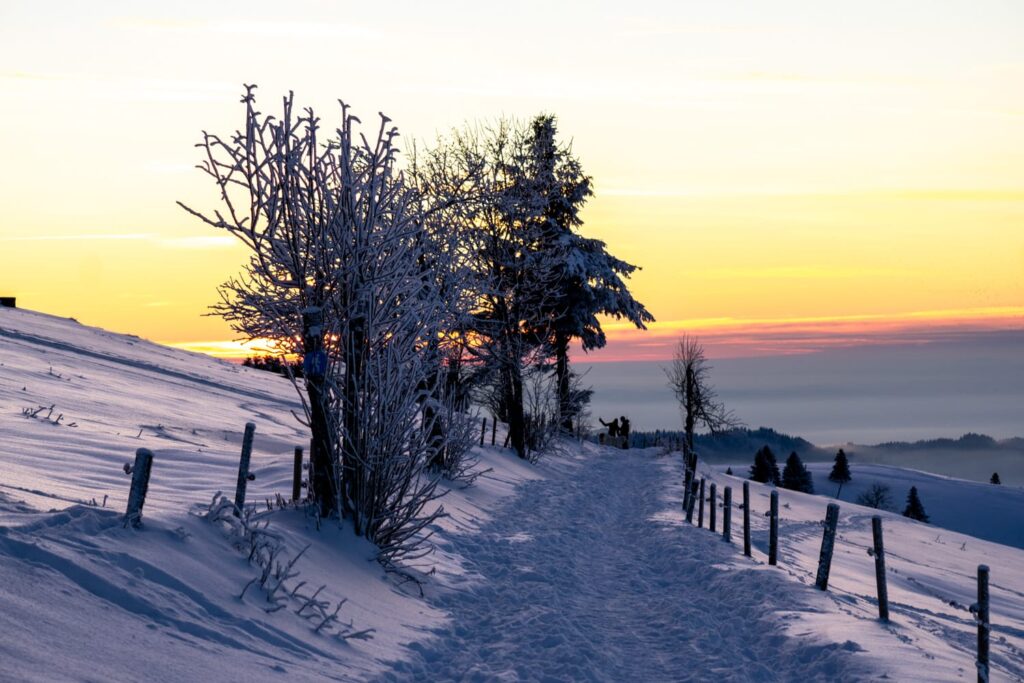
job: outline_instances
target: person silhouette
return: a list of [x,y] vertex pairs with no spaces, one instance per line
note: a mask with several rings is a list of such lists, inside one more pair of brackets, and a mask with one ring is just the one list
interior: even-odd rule
[[619,419],[617,418],[614,419],[609,423],[598,417],[600,423],[604,426],[608,428],[608,436],[614,438],[618,437],[620,430]]
[[620,419],[620,423],[619,432],[620,434],[626,442],[627,446],[630,433],[630,422],[624,415]]

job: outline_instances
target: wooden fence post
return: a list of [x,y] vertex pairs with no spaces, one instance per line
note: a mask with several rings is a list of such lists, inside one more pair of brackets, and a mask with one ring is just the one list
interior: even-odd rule
[[492,419],[491,442],[491,446],[496,446],[496,435],[497,417],[492,414]]
[[249,468],[255,428],[254,423],[248,422],[245,426],[236,487],[234,514],[239,517],[245,503],[247,483],[252,478],[249,472]]
[[124,522],[125,526],[139,527],[141,523],[141,515],[148,489],[153,457],[152,451],[144,448],[137,449],[134,463],[131,467],[125,466],[126,473],[131,473],[132,479]]
[[977,571],[977,584],[978,601],[976,606],[977,632],[977,683],[989,683],[989,648],[990,626],[989,597],[989,567],[985,565],[979,565]]
[[691,489],[686,512],[686,519],[687,523],[692,524],[693,515],[696,498],[697,486],[697,482],[694,480],[691,484]]
[[881,516],[872,516],[873,549],[872,553],[875,561],[875,571],[878,600],[879,618],[884,621],[888,621],[889,617],[888,607],[885,560],[884,555],[883,533]]
[[724,487],[723,496],[723,539],[727,542],[731,542],[731,527],[732,491],[730,486]]
[[839,505],[830,502],[827,509],[822,542],[819,558],[819,563],[816,578],[816,586],[822,590],[827,590],[830,568],[834,546],[839,513]]
[[769,514],[770,518],[769,541],[769,556],[768,561],[771,566],[777,565],[778,549],[778,492],[773,490],[770,494],[770,507]]
[[750,505],[749,482],[745,481],[743,483],[743,533],[744,555],[751,557],[750,513]]
[[302,470],[303,454],[303,447],[295,447],[294,452],[293,480],[292,495],[292,501],[298,501],[301,499]]
[[683,498],[683,511],[687,510],[689,507],[689,499],[693,477],[693,473],[688,466],[685,468]]
[[704,519],[705,479],[701,477],[699,487],[698,521],[698,527],[703,528]]
[[480,437],[480,446],[482,447],[484,446],[486,430],[487,422],[487,417],[482,417],[482,423]]
[[709,506],[709,528],[712,532],[716,532],[716,509],[717,505],[716,490],[716,485],[713,481],[710,485]]

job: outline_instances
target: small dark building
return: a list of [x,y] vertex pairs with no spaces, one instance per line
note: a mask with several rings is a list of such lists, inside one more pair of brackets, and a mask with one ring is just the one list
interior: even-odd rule
[[0,297],[0,307],[16,308],[16,297]]

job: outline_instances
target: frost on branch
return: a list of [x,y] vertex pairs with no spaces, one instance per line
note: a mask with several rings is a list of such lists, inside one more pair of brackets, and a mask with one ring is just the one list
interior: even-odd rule
[[420,192],[399,167],[398,131],[384,115],[372,137],[358,131],[359,121],[342,102],[335,129],[325,132],[312,109],[297,115],[291,94],[284,98],[281,117],[266,116],[255,110],[255,86],[246,87],[244,127],[226,139],[206,132],[199,146],[205,158],[200,168],[213,179],[222,208],[206,213],[182,206],[212,227],[234,234],[251,252],[244,272],[221,287],[221,303],[214,308],[246,339],[273,338],[283,353],[301,354],[307,361],[303,379],[293,378],[304,405],[303,422],[311,428],[310,496],[322,518],[349,518],[356,532],[377,544],[384,564],[421,556],[430,525],[443,511],[435,505],[437,472],[430,469],[458,435],[444,429],[444,358],[448,333],[465,298],[464,273],[453,261],[459,243],[443,218],[454,202],[436,201]]

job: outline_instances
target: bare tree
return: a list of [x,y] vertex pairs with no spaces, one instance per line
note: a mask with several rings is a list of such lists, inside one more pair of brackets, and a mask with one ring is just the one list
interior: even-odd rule
[[359,121],[342,102],[339,125],[325,141],[319,136],[320,123],[311,109],[295,117],[291,93],[284,100],[282,117],[264,116],[255,110],[254,86],[245,87],[245,128],[226,140],[207,133],[199,145],[207,157],[201,168],[215,180],[224,209],[209,215],[184,207],[212,226],[235,235],[253,252],[244,273],[221,287],[222,302],[215,308],[243,336],[275,338],[284,349],[305,356],[303,403],[312,434],[311,494],[322,517],[337,514],[351,518],[356,532],[376,543],[385,562],[418,555],[428,526],[442,511],[427,506],[435,496],[435,480],[426,473],[427,466],[445,446],[446,435],[432,426],[442,413],[433,388],[441,384],[442,367],[431,352],[454,317],[456,301],[442,289],[451,241],[432,217],[432,206],[398,168],[397,130],[383,114],[375,137],[368,138],[355,130]]
[[857,504],[873,508],[887,510],[894,510],[894,505],[890,488],[883,484],[877,483],[873,483],[868,489],[860,494],[856,500]]
[[709,379],[711,367],[707,361],[703,347],[696,336],[684,335],[677,343],[672,363],[665,371],[671,388],[680,404],[684,425],[683,453],[686,470],[685,496],[687,500],[691,494],[690,487],[696,467],[697,458],[694,443],[695,429],[701,425],[713,434],[741,426],[741,421],[719,401]]

